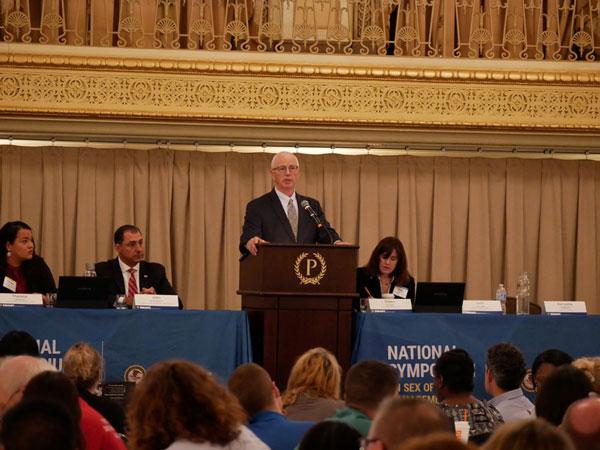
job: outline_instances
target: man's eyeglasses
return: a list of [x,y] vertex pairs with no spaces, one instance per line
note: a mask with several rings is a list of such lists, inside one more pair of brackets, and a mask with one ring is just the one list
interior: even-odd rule
[[360,445],[360,450],[367,450],[368,446],[372,443],[374,443],[380,441],[380,439],[376,438],[361,437],[359,441]]
[[281,174],[288,172],[292,173],[295,172],[299,170],[299,166],[297,165],[287,165],[289,166],[281,165],[283,166],[278,166],[272,169],[272,170]]

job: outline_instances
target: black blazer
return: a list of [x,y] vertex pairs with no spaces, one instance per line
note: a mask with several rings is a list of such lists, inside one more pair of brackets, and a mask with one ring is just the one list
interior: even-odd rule
[[[139,284],[140,288],[154,288],[157,294],[162,295],[178,295],[167,279],[164,266],[158,263],[143,261],[140,262]],[[96,263],[95,266],[96,273],[98,277],[107,277],[112,280],[110,288],[111,295],[125,295],[126,293],[123,276],[119,263],[118,257],[107,261]],[[179,297],[179,309],[184,308],[181,300]]]
[[[318,200],[295,193],[298,206],[298,237],[296,241],[286,213],[274,189],[269,192],[249,202],[246,208],[246,213],[239,247],[241,254],[247,254],[248,251],[245,246],[248,240],[254,236],[258,236],[267,241],[273,243],[333,244],[336,240],[340,240],[339,236],[326,220]],[[307,200],[316,213],[324,227],[318,227],[305,209],[300,205],[303,200]],[[330,238],[325,227],[329,230]]]
[[[381,298],[382,294],[379,279],[377,276],[372,276],[366,267],[359,267],[356,272],[357,292],[361,298],[369,298],[367,297]],[[409,275],[409,281],[400,286],[408,288],[408,290],[406,298],[411,299],[414,303],[415,293],[415,282],[413,277]],[[393,279],[390,288],[392,291],[396,285],[395,279]],[[397,294],[395,298],[400,298]],[[368,288],[369,293],[366,292]]]
[[[43,294],[56,292],[56,285],[50,269],[43,259],[43,258],[35,254],[34,254],[31,260],[24,261],[22,264],[22,268],[29,293],[39,293]],[[0,292],[5,293],[9,293],[13,292],[3,286],[4,279],[7,273],[5,265],[0,265]]]

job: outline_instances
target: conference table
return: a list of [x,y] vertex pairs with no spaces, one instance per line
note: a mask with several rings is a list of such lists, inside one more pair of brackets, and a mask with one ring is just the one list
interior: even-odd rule
[[87,341],[103,354],[105,361],[105,380],[114,382],[137,381],[151,365],[164,359],[181,358],[195,362],[215,374],[221,381],[225,380],[238,365],[251,361],[250,336],[246,312],[237,311],[214,311],[75,309],[32,307],[0,307],[0,336],[10,330],[25,330],[38,340],[42,356],[61,369],[64,355],[70,346],[79,341]]
[[[462,348],[470,354],[476,364],[475,395],[486,399],[484,388],[484,368],[487,348],[499,342],[510,342],[517,346],[523,353],[529,368],[538,354],[547,349],[558,348],[574,357],[600,355],[600,316],[570,315],[555,316],[545,315],[516,316],[511,315],[407,313],[393,312],[377,313],[356,313],[353,363],[370,358],[388,362],[398,370],[401,381],[401,395],[429,397],[434,395],[433,388],[432,367],[441,353],[451,348]],[[522,385],[527,395],[532,396],[533,390],[529,373]]]

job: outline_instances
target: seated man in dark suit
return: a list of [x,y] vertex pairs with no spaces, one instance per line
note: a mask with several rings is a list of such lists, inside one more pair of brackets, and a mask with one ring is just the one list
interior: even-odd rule
[[[131,306],[134,294],[177,295],[175,291],[167,279],[164,266],[158,263],[144,261],[144,243],[141,231],[135,225],[123,225],[114,232],[114,242],[117,258],[95,264],[97,276],[112,278],[111,295],[125,295],[127,304]],[[183,309],[183,304],[179,298],[179,308]]]
[[319,202],[315,199],[297,194],[295,188],[300,176],[300,166],[296,156],[288,152],[280,152],[273,157],[270,169],[274,187],[271,191],[248,203],[239,247],[241,253],[256,255],[258,251],[257,245],[268,242],[277,243],[297,243],[312,244],[316,243],[344,245],[336,231],[331,227],[325,218]]

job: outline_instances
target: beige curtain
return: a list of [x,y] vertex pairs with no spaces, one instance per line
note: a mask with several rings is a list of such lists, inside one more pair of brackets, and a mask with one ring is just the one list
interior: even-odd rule
[[[298,192],[320,199],[328,218],[345,240],[360,244],[360,264],[364,264],[377,241],[386,235],[398,235],[408,249],[409,268],[418,280],[467,281],[466,298],[476,299],[491,298],[499,281],[506,284],[510,295],[515,293],[517,275],[524,270],[529,271],[537,300],[584,299],[590,311],[600,313],[600,163],[583,161],[390,156],[299,156],[302,169]],[[115,227],[132,221],[144,231],[148,259],[163,263],[187,308],[238,309],[241,301],[236,294],[238,279],[238,243],[246,202],[270,189],[269,165],[272,154],[205,153],[163,150],[142,151],[126,149],[108,150],[61,148],[0,147],[1,168],[0,221],[23,219],[33,227],[39,253],[46,258],[56,278],[61,274],[82,274],[86,262],[103,260],[113,256],[111,237]]]

